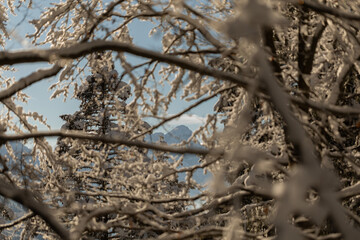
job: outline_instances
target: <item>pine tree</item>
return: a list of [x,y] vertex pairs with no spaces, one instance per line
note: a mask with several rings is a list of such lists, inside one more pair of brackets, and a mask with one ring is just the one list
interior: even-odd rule
[[[172,180],[165,180],[161,182],[153,182],[154,179],[162,175],[171,167],[167,157],[158,153],[152,155],[156,159],[150,159],[145,150],[134,147],[123,147],[115,145],[85,141],[81,142],[59,137],[57,151],[68,177],[64,182],[65,188],[76,194],[61,200],[61,204],[68,205],[70,209],[76,202],[92,208],[97,207],[118,205],[119,201],[123,201],[122,206],[134,209],[143,206],[144,203],[106,197],[106,193],[118,192],[134,196],[140,196],[149,200],[158,198],[179,196],[183,186],[173,175]],[[96,56],[92,70],[92,75],[88,76],[80,87],[76,96],[81,101],[79,111],[74,113],[60,116],[66,122],[61,129],[82,131],[86,133],[102,136],[114,136],[128,138],[150,126],[145,122],[141,121],[136,115],[136,111],[127,109],[126,101],[130,96],[130,86],[119,80],[118,75],[111,60],[111,53],[106,53],[104,57]],[[145,225],[135,217],[129,217],[122,221],[126,228],[109,227],[105,225],[111,220],[113,222],[122,216],[113,213],[97,217],[97,226],[103,222],[103,229],[96,228],[88,230],[87,236],[95,237],[97,239],[109,239],[109,237],[121,237],[121,239],[130,239],[139,238],[143,235],[150,237],[161,233],[161,231],[155,230],[146,231],[134,230],[143,228]],[[185,204],[169,204],[156,207],[169,213],[184,210]],[[76,212],[64,218],[71,224],[76,222]],[[87,194],[95,192],[99,194]]]

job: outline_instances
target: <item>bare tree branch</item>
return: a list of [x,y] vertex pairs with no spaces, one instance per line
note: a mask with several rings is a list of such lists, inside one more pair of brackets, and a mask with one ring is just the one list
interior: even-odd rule
[[360,182],[357,183],[351,186],[345,188],[341,190],[338,194],[339,198],[342,199],[349,197],[351,197],[355,196],[360,195]]

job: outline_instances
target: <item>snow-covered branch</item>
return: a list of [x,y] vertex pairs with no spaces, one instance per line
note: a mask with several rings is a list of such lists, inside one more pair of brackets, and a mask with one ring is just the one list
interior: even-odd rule
[[132,140],[128,140],[124,138],[115,136],[99,136],[88,134],[82,132],[76,131],[49,131],[45,132],[35,132],[24,134],[10,135],[0,134],[0,143],[4,143],[8,141],[13,141],[29,139],[35,138],[54,137],[58,137],[80,139],[101,142],[109,144],[116,144],[130,146],[135,146],[141,148],[150,149],[159,151],[176,153],[185,154],[185,153],[192,154],[204,155],[213,154],[218,154],[222,152],[218,150],[212,150],[202,149],[198,148],[176,147],[165,145],[148,143],[140,141]]
[[288,2],[290,2],[300,6],[304,6],[309,8],[319,13],[323,13],[328,14],[341,18],[351,20],[360,21],[360,15],[346,12],[343,11],[335,8],[329,7],[323,4],[318,3],[318,1],[304,0],[292,0]]
[[39,215],[63,240],[71,240],[69,232],[58,219],[55,218],[56,215],[54,211],[35,199],[33,195],[29,190],[23,189],[19,189],[15,186],[8,183],[2,182],[0,185],[0,194],[5,197],[13,200],[23,205],[31,210],[34,214]]
[[32,212],[30,212],[9,223],[5,224],[1,224],[0,226],[0,230],[3,229],[12,227],[23,222],[24,221],[25,221],[35,216],[36,215]]
[[[0,155],[0,210],[5,218],[0,225],[1,237],[55,239],[217,239],[358,239],[360,223],[359,213],[360,129],[360,43],[356,35],[360,30],[359,23],[360,1],[291,1],[246,0],[232,1],[126,1],[122,0],[92,1],[65,1],[50,3],[44,10],[41,5],[34,15],[32,1],[28,7],[10,0],[4,5],[0,4],[0,65],[2,73],[0,77]],[[33,112],[31,97],[33,89],[29,86],[53,76],[59,76],[49,89],[52,99],[62,95],[80,102],[77,110],[61,115],[61,130],[37,131],[44,126],[50,129],[59,129],[48,122],[50,112]],[[25,36],[35,48],[10,51],[5,36],[22,35],[6,30],[13,20],[8,14],[22,14],[26,11],[22,28],[34,26],[33,32]],[[22,64],[49,63],[50,68],[37,70],[19,80],[15,74]],[[175,119],[182,121],[181,125],[170,129]],[[57,138],[55,147],[48,143],[48,138]],[[14,213],[21,204],[29,209]],[[156,132],[160,126],[168,133]],[[189,113],[195,114],[190,120]]]
[[46,78],[54,76],[62,69],[62,67],[58,65],[56,65],[49,69],[41,69],[25,77],[20,79],[15,83],[6,89],[2,91],[0,91],[0,101],[7,98],[11,97],[13,95],[29,86]]
[[[56,59],[65,59],[70,58],[72,59],[96,52],[108,50],[131,53],[137,56],[148,58],[165,63],[172,64],[185,69],[196,72],[203,75],[207,75],[218,79],[227,80],[240,86],[247,88],[252,85],[251,78],[247,76],[234,74],[209,68],[203,65],[197,64],[168,54],[164,54],[139,47],[130,44],[113,41],[96,40],[88,43],[80,43],[66,48],[42,50],[33,50],[9,52],[0,52],[0,65],[11,65],[20,63],[39,62],[50,62]],[[290,96],[291,101],[300,105],[305,105],[318,110],[327,111],[338,114],[360,114],[360,109],[348,107],[342,107],[334,105],[330,105],[294,96]],[[267,90],[265,88],[259,87],[260,92],[267,94]]]

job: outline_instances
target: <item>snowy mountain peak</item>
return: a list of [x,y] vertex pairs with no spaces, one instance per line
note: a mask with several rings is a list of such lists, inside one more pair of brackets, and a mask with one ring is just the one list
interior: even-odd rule
[[172,132],[175,133],[183,133],[192,134],[192,132],[187,126],[183,125],[178,125],[180,126],[177,126],[169,132],[172,133]]
[[[188,127],[183,125],[179,125],[174,128],[169,132],[165,134],[160,132],[153,133],[145,136],[145,141],[155,143],[160,141],[170,145],[173,144],[178,144],[189,139],[192,135],[192,131]],[[185,154],[183,157],[183,161],[179,167],[190,167],[199,164],[199,156],[192,154]],[[204,174],[202,170],[203,169],[199,169],[194,172],[193,179],[197,182],[202,184],[205,183],[210,176],[210,174]],[[191,141],[185,146],[195,148],[206,148],[199,143]],[[186,180],[185,179],[185,173],[180,173],[178,178],[182,181]],[[182,155],[180,154],[170,153],[171,156],[177,159]],[[151,150],[148,152],[151,154]]]
[[183,125],[179,125],[166,134],[158,132],[152,134],[145,137],[145,141],[153,142],[164,141],[168,144],[176,144],[181,142],[185,140],[185,141],[189,139],[192,134],[192,131],[187,127]]
[[165,142],[169,143],[167,144],[179,143],[185,140],[188,140],[192,134],[192,131],[187,127],[183,125],[179,125],[173,129],[168,133],[164,135]]

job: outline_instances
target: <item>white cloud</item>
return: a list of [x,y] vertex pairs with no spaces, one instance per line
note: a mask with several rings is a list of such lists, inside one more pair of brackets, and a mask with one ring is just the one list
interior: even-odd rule
[[194,114],[183,114],[183,115],[169,122],[170,125],[200,125],[205,123],[206,121],[206,117],[202,117]]

